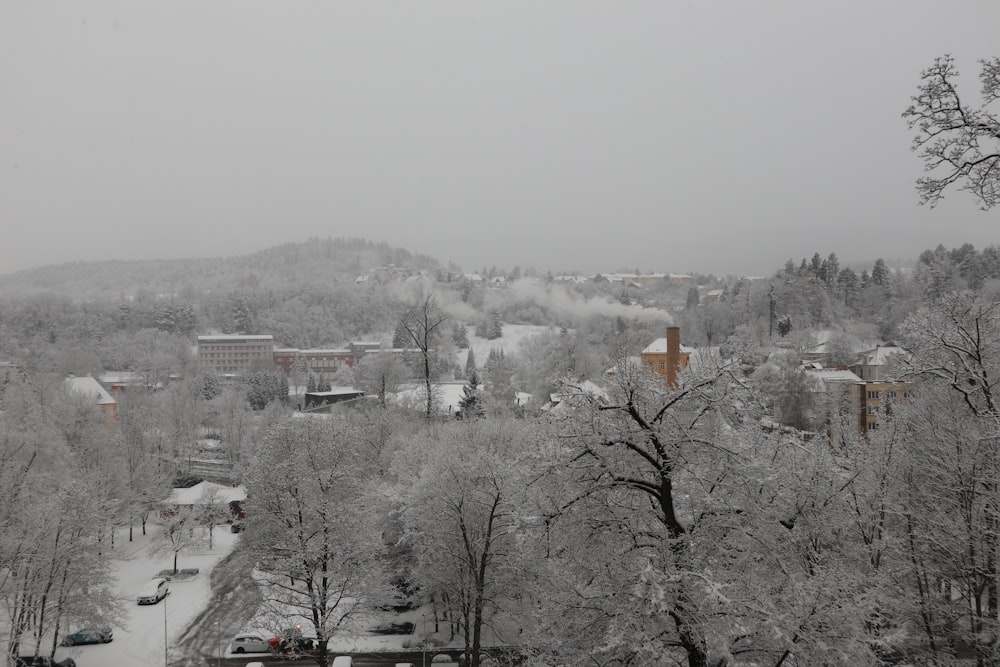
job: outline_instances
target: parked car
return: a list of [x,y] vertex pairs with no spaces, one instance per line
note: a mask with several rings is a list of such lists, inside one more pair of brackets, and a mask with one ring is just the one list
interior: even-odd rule
[[266,653],[272,650],[269,640],[258,633],[243,633],[235,635],[231,643],[231,652],[236,653]]
[[169,593],[169,589],[166,578],[161,577],[157,577],[150,580],[143,588],[137,596],[137,602],[139,605],[150,604],[155,604],[166,597]]
[[338,656],[334,658],[331,664],[331,667],[353,667],[353,660],[351,656]]
[[65,636],[62,642],[62,646],[69,646],[102,643],[107,643],[113,641],[113,630],[108,626],[103,628],[85,628]]
[[14,663],[15,667],[77,667],[75,662],[71,657],[60,661],[56,661],[44,656],[20,656],[15,659]]

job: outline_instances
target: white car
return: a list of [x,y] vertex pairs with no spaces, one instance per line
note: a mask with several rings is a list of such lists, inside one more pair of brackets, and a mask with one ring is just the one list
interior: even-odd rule
[[169,589],[166,578],[157,577],[150,580],[139,593],[137,597],[137,602],[139,605],[150,604],[155,604],[166,597],[169,593]]
[[271,647],[267,639],[260,634],[251,632],[238,634],[234,637],[231,643],[231,652],[236,654],[245,653],[267,653],[271,651]]

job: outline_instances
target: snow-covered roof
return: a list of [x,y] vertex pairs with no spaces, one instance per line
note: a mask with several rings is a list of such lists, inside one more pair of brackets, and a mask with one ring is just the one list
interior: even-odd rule
[[887,345],[883,346],[878,346],[874,349],[863,352],[859,361],[860,364],[872,366],[888,364],[893,356],[898,355],[908,355],[909,353],[904,349],[895,345]]
[[66,379],[67,385],[71,392],[94,399],[98,405],[111,405],[116,404],[116,400],[104,389],[96,379],[90,376],[79,377],[73,376]]
[[[667,341],[665,337],[661,337],[656,339],[645,348],[642,350],[642,354],[667,354]],[[695,348],[680,344],[680,352],[683,353],[690,354],[694,352]]]
[[601,387],[589,380],[569,382],[562,391],[550,394],[548,403],[540,409],[547,412],[565,409],[565,402],[570,399],[575,398],[583,398],[587,397],[594,398],[603,403],[607,403],[609,399],[607,392]]
[[197,339],[200,342],[224,342],[247,341],[273,341],[273,335],[248,335],[224,334],[222,335],[210,335],[198,336]]
[[244,501],[248,497],[243,486],[231,487],[208,481],[203,481],[189,488],[174,488],[166,502],[173,505],[195,505],[204,503],[206,495],[216,491],[216,502],[225,503],[233,501]]
[[815,368],[811,369],[806,369],[807,376],[825,382],[848,383],[864,383],[863,379],[851,371],[840,369],[830,369]]
[[[455,382],[442,382],[432,383],[431,388],[434,395],[433,406],[438,413],[448,415],[453,414],[460,409],[459,401],[464,397],[464,382],[457,381]],[[391,398],[395,404],[414,409],[424,409],[426,397],[424,384],[407,386],[394,394]]]
[[309,395],[323,397],[331,397],[347,395],[363,395],[364,391],[348,387],[332,387],[331,390],[325,391],[310,391],[306,393]]

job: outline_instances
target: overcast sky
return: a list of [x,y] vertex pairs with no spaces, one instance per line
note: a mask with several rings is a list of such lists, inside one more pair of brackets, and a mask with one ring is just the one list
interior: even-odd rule
[[841,260],[912,259],[927,246],[1000,243],[1000,211],[981,212],[967,194],[953,191],[936,210],[918,206],[913,182],[923,172],[901,114],[916,90],[920,72],[941,54],[954,54],[966,98],[978,104],[977,60],[1000,55],[1000,2],[919,0],[565,2],[134,2],[41,2],[0,0],[0,272],[78,260],[238,255],[308,237],[365,237],[456,262],[468,270],[487,266],[592,271],[617,269],[768,274],[787,259],[836,252]]

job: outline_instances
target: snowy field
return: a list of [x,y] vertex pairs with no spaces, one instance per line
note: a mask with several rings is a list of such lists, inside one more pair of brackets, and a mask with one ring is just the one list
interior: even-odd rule
[[[525,341],[539,334],[551,331],[558,332],[558,329],[550,326],[514,324],[502,324],[502,337],[491,340],[474,335],[475,327],[471,324],[467,324],[469,346],[474,352],[478,368],[483,367],[492,349],[502,349],[506,355],[518,353]],[[456,361],[463,370],[464,368],[469,350],[459,350],[456,354]]]

